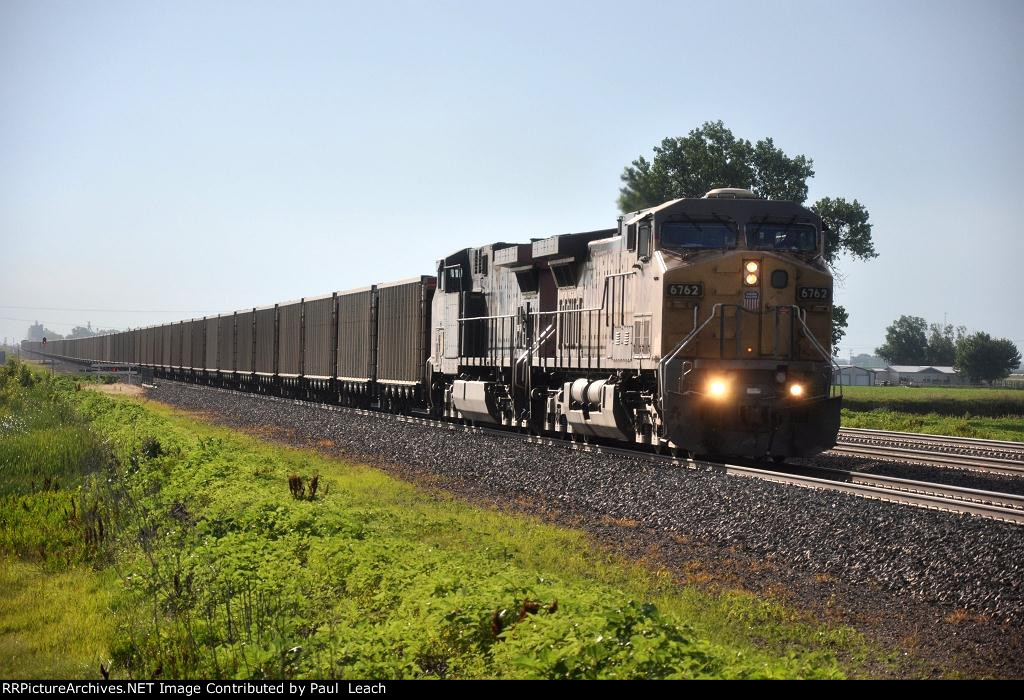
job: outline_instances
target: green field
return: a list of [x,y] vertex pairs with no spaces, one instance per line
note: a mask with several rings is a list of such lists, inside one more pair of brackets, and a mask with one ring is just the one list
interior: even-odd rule
[[915,387],[843,386],[843,427],[867,428],[991,439],[1024,441],[1024,391],[1011,389]]
[[870,411],[853,411],[843,408],[841,423],[843,427],[860,428],[999,440],[1008,440],[1024,442],[1024,416],[1006,416],[998,418],[946,416],[935,413],[917,414],[878,409]]
[[[449,677],[620,678],[645,677],[839,677],[896,668],[895,657],[877,650],[848,628],[817,624],[799,611],[740,591],[709,592],[679,585],[666,571],[638,565],[599,547],[582,532],[544,524],[536,519],[479,509],[446,494],[411,486],[374,469],[268,443],[208,425],[154,404],[75,390],[71,379],[45,377],[22,384],[17,372],[0,387],[0,464],[5,486],[0,498],[0,675],[7,677],[98,677],[101,662],[117,677],[373,677]],[[315,497],[309,498],[313,475],[319,475]]]
[[980,400],[985,401],[1005,401],[1024,407],[1024,390],[1000,388],[970,387],[922,387],[900,386],[843,386],[844,395],[852,399],[891,401],[901,400],[922,401],[941,399],[960,401]]
[[864,411],[884,409],[908,413],[936,413],[942,415],[962,416],[968,414],[974,416],[997,417],[1009,415],[1024,416],[1024,391],[1011,389],[914,387],[870,387],[866,386],[848,387],[843,386],[844,406],[854,411]]

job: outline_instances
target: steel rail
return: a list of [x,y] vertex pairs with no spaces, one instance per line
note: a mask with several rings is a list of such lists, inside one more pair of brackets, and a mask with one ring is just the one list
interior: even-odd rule
[[928,482],[873,474],[851,470],[801,465],[797,467],[785,464],[785,472],[791,472],[795,469],[808,476],[819,474],[824,478],[836,480],[846,480],[852,483],[918,494],[924,494],[959,500],[993,505],[1021,511],[1024,515],[1024,495],[975,489],[935,482]]
[[[751,476],[766,480],[814,488],[839,491],[866,498],[961,514],[967,514],[1024,525],[1024,510],[986,503],[979,503],[946,496],[939,494],[906,492],[894,488],[824,479],[805,475],[734,465],[721,465],[727,474],[742,476]],[[1011,494],[997,494],[1002,499]]]
[[954,454],[976,455],[996,458],[1024,464],[1024,443],[1007,441],[984,440],[975,438],[961,438],[957,437],[845,428],[840,430],[839,443],[847,445],[880,445],[925,451],[929,450]]
[[990,447],[994,449],[1009,448],[1024,452],[1024,442],[952,436],[909,432],[888,431],[875,429],[859,428],[841,428],[840,435],[855,435],[876,436],[880,438],[903,439],[912,440],[950,442],[978,445],[982,447]]
[[885,461],[911,463],[946,468],[950,468],[1012,476],[1024,476],[1024,464],[1019,461],[973,455],[954,454],[909,448],[874,445],[863,445],[839,443],[829,451],[829,454],[867,458]]

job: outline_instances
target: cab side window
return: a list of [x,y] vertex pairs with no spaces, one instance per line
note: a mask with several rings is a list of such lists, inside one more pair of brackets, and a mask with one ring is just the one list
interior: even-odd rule
[[652,244],[651,237],[651,229],[649,224],[641,224],[638,229],[637,242],[637,249],[638,257],[642,259],[646,259],[650,257]]
[[454,266],[446,268],[445,275],[444,291],[448,293],[462,291],[462,270],[461,266]]

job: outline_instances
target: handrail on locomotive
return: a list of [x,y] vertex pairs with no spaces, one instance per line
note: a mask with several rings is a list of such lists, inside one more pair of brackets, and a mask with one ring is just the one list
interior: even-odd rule
[[[697,326],[699,307],[694,307],[694,329],[681,340],[670,353],[662,358],[659,362],[659,394],[662,413],[665,409],[664,404],[665,395],[669,392],[666,379],[670,365],[683,350],[694,341],[719,313],[723,308],[735,308],[738,312],[755,313],[739,305],[718,303],[713,305],[711,313],[706,320]],[[806,324],[806,311],[795,305],[782,305],[772,307],[777,321],[779,311],[783,309],[789,310],[791,318],[796,318],[805,337],[809,340],[813,347],[829,365],[828,376],[829,391],[831,395],[838,385],[841,396],[843,387],[832,382],[833,370],[839,370],[839,366],[831,356],[824,348]],[[686,376],[685,371],[681,376]]]

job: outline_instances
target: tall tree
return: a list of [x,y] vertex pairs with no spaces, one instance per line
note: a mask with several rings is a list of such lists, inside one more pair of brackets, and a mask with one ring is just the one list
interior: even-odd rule
[[988,333],[978,332],[968,336],[962,337],[956,345],[955,362],[956,369],[974,382],[982,381],[987,382],[1004,378],[1021,363],[1021,355],[1017,347],[1009,339],[993,339]]
[[955,328],[950,324],[931,323],[928,339],[927,361],[930,365],[939,366],[954,366],[956,351],[956,344],[965,336],[966,328],[962,326]]
[[848,313],[844,306],[838,305],[833,305],[832,317],[833,315],[832,334],[831,341],[834,355],[834,350],[845,333],[845,330],[848,326]]
[[[624,169],[618,204],[623,213],[649,207],[671,199],[683,197],[698,197],[717,187],[743,187],[766,199],[782,199],[804,203],[808,195],[807,181],[814,176],[813,161],[803,155],[790,156],[777,147],[769,137],[752,144],[749,140],[737,138],[721,121],[707,122],[689,132],[687,136],[663,139],[660,145],[654,147],[654,158],[649,161],[642,155]],[[866,208],[856,200],[825,197],[809,207],[821,216],[827,230],[825,238],[825,259],[833,269],[840,254],[847,253],[855,258],[869,259],[877,256],[872,239],[872,228]],[[848,325],[848,314],[843,306],[833,305],[833,347],[842,338]]]
[[827,232],[824,243],[824,255],[829,264],[834,267],[838,257],[844,252],[856,259],[866,260],[877,257],[872,238],[872,226],[869,222],[869,215],[865,207],[856,199],[850,202],[843,198],[820,198],[811,208],[821,217]]
[[805,156],[788,157],[769,137],[753,144],[749,140],[737,138],[721,121],[704,123],[684,137],[666,138],[654,150],[654,158],[650,162],[642,155],[625,168],[621,178],[626,185],[620,189],[619,206],[622,211],[632,211],[654,206],[668,200],[681,197],[698,197],[717,187],[743,187],[751,190],[760,197],[805,202],[808,192],[807,179],[814,176],[813,162]]
[[886,330],[886,340],[884,344],[875,350],[876,354],[885,359],[890,365],[922,365],[928,363],[928,342],[926,334],[928,327],[926,320],[920,317],[901,315],[898,319],[888,326]]

